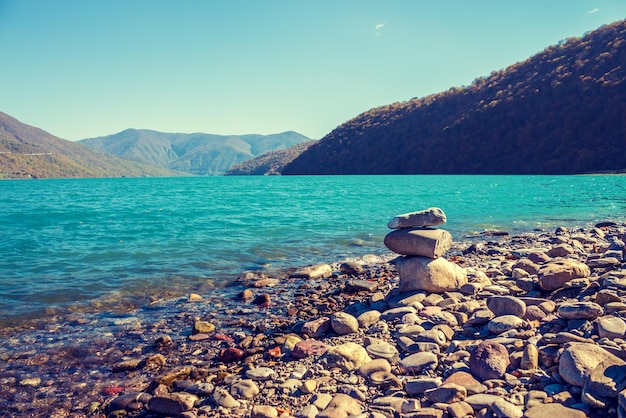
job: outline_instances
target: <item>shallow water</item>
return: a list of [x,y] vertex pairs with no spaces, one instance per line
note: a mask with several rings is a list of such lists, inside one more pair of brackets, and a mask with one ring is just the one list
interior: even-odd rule
[[244,270],[278,271],[287,267],[387,252],[382,243],[388,219],[397,214],[437,205],[444,210],[449,220],[445,227],[458,240],[487,229],[495,229],[518,233],[539,229],[550,230],[557,226],[584,226],[608,219],[622,222],[626,221],[626,176],[299,176],[293,177],[215,177],[124,179],[77,179],[0,181],[0,320],[6,321],[13,317],[43,316],[46,308],[87,307],[106,310],[113,304],[141,304],[169,293],[173,295],[195,288],[206,290],[227,285]]

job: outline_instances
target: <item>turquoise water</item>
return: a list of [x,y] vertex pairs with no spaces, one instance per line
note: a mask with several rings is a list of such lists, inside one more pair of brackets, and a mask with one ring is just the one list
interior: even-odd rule
[[602,220],[626,221],[626,176],[316,176],[311,177],[215,177],[124,179],[75,179],[8,181],[0,182],[0,318],[43,315],[45,308],[70,307],[109,299],[136,303],[182,289],[189,291],[202,284],[203,289],[229,284],[244,270],[277,270],[284,268],[370,254],[387,253],[381,241],[387,232],[386,223],[394,215],[433,206],[442,207],[450,220],[445,226],[458,241],[488,228],[518,233],[539,229],[550,230],[557,226],[587,226]]

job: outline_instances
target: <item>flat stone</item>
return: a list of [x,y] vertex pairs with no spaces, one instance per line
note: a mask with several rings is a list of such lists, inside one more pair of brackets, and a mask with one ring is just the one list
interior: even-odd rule
[[574,279],[589,277],[590,273],[589,267],[583,263],[570,259],[562,259],[564,260],[553,261],[541,267],[538,273],[540,287],[544,290],[555,290],[562,287],[567,282]]
[[487,307],[493,312],[495,316],[512,315],[522,318],[524,317],[526,310],[526,303],[522,300],[513,296],[493,296],[487,299]]
[[612,339],[617,338],[622,338],[626,332],[626,322],[622,319],[618,317],[612,316],[604,316],[599,318],[598,318],[596,322],[598,330],[598,335],[602,338],[608,338]]
[[345,335],[357,332],[359,327],[358,320],[353,316],[347,313],[343,312],[335,312],[331,317],[331,326],[334,332],[339,335]]
[[504,399],[500,398],[495,400],[491,407],[497,418],[522,418],[524,414],[521,408]]
[[448,405],[447,410],[448,413],[451,418],[462,418],[469,417],[474,415],[474,411],[471,405],[466,402],[462,401],[460,402],[456,402]]
[[436,226],[445,223],[447,219],[445,213],[440,208],[432,207],[419,211],[411,212],[395,216],[388,223],[388,228],[393,229]]
[[470,373],[462,371],[456,371],[449,376],[444,380],[443,384],[455,384],[464,387],[469,394],[474,394],[486,389],[486,387],[479,381],[474,378]]
[[327,351],[328,347],[325,343],[314,339],[306,339],[308,340],[303,340],[295,344],[290,354],[293,357],[300,359],[315,355],[322,355]]
[[426,370],[430,370],[436,368],[438,364],[437,356],[433,353],[429,352],[420,352],[413,354],[406,357],[400,361],[400,364],[407,373],[419,373]]
[[565,382],[578,387],[584,387],[587,378],[591,373],[599,364],[608,359],[618,362],[622,360],[595,344],[591,343],[571,343],[564,350],[559,359],[559,373]]
[[255,405],[252,410],[250,418],[278,418],[278,413],[277,409],[271,406],[265,405]]
[[382,341],[375,344],[370,344],[365,348],[367,352],[371,357],[375,358],[386,359],[391,361],[398,358],[399,354],[398,350],[392,345],[386,342]]
[[361,414],[362,410],[359,401],[345,394],[336,394],[325,409],[320,412],[317,416],[319,418],[335,418],[352,416]]
[[585,382],[583,389],[583,393],[588,394],[594,399],[611,398],[617,397],[619,393],[626,388],[626,362],[616,357],[609,357],[598,364],[594,370],[590,373]]
[[416,314],[417,310],[411,306],[403,306],[405,307],[400,307],[389,309],[385,311],[381,314],[380,319],[388,322],[392,322],[395,320],[401,319],[404,315],[409,314]]
[[319,317],[319,318],[306,322],[303,326],[301,330],[302,333],[307,335],[312,338],[318,338],[322,336],[327,333],[331,326],[331,322],[330,318],[326,317]]
[[326,264],[319,264],[317,265],[309,266],[298,270],[290,275],[290,277],[295,278],[311,279],[326,278],[332,276],[332,269],[330,265]]
[[476,394],[466,397],[464,401],[471,405],[476,411],[480,410],[484,408],[491,408],[491,407],[495,401],[501,398],[500,396],[496,395],[489,394],[485,394],[481,393],[482,394]]
[[417,290],[423,290],[432,293],[442,293],[448,291],[457,291],[468,281],[467,272],[459,266],[442,258],[433,259],[418,256],[412,257],[404,257],[397,258],[394,262],[400,278],[399,288],[401,292],[405,292]]
[[525,322],[520,317],[513,315],[504,315],[493,318],[489,321],[488,326],[489,331],[495,334],[501,334],[507,331],[521,328]]
[[199,400],[198,396],[188,393],[178,392],[159,396],[153,396],[148,403],[148,408],[150,411],[166,415],[178,415],[186,411],[193,409],[195,402]]
[[439,229],[400,229],[387,234],[384,239],[384,245],[390,250],[398,254],[410,256],[421,256],[431,258],[437,258],[442,256],[451,248],[453,241],[451,234],[447,231]]
[[362,376],[367,377],[373,373],[379,371],[391,372],[391,365],[385,358],[379,358],[363,364],[359,369],[359,372]]
[[565,303],[559,306],[557,313],[559,317],[569,320],[572,319],[594,319],[603,315],[604,311],[601,306],[593,302],[576,302],[572,303]]
[[245,374],[247,378],[257,381],[261,381],[270,380],[277,373],[273,369],[266,367],[260,367],[256,368],[247,370]]
[[379,321],[381,316],[381,312],[375,310],[371,310],[362,313],[357,316],[357,322],[360,327],[368,327],[374,324]]
[[230,391],[233,396],[237,396],[239,398],[251,399],[255,396],[259,394],[259,388],[253,380],[249,379],[242,379],[233,384]]
[[227,390],[221,387],[216,387],[213,393],[213,400],[216,404],[225,408],[232,409],[241,407],[241,403],[233,398],[228,392]]
[[435,388],[425,391],[424,395],[429,402],[434,403],[446,403],[448,404],[456,402],[463,401],[467,395],[467,390],[462,386],[451,383],[447,383]]
[[296,418],[315,418],[317,417],[319,413],[319,409],[314,405],[307,405],[295,413],[294,416]]
[[549,403],[545,404],[539,404],[528,409],[524,413],[525,418],[586,418],[586,414],[582,411],[575,409],[556,403]]
[[442,384],[442,379],[438,377],[432,378],[410,378],[405,381],[405,391],[410,395],[422,395],[426,391],[430,389],[434,389]]
[[471,373],[479,379],[483,380],[498,379],[502,377],[510,363],[508,351],[502,344],[488,341],[482,341],[470,354],[468,363]]

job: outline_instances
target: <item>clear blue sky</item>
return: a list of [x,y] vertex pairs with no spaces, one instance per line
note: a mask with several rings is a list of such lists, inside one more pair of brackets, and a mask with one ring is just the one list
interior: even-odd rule
[[479,0],[312,0],[0,0],[0,111],[66,139],[74,140],[115,133],[127,128],[143,128],[169,132],[202,132],[218,134],[273,133],[291,130],[319,139],[338,125],[371,108],[470,84],[474,79],[524,59],[567,37],[579,36],[602,25],[626,18],[626,0],[543,0],[539,1]]

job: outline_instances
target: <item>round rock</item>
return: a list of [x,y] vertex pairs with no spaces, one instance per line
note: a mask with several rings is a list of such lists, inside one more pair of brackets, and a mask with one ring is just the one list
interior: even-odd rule
[[593,302],[577,302],[573,303],[563,303],[558,309],[557,313],[559,317],[569,320],[572,319],[594,319],[603,315],[604,312],[601,306]]
[[468,363],[471,373],[480,380],[499,379],[505,374],[506,370],[510,363],[508,351],[505,346],[497,342],[483,341],[471,352]]
[[345,335],[357,332],[359,327],[359,323],[355,317],[347,313],[343,312],[335,312],[331,317],[331,326],[334,332],[340,335]]
[[437,355],[433,353],[429,352],[419,352],[408,356],[401,360],[400,365],[409,373],[419,373],[425,370],[433,369],[437,367],[438,363]]
[[526,310],[526,303],[517,297],[509,296],[493,296],[487,299],[487,307],[493,312],[495,316],[512,315],[522,318],[524,317]]

